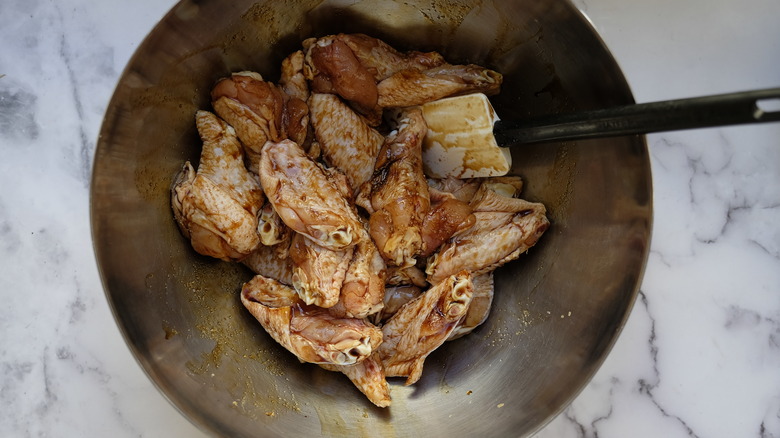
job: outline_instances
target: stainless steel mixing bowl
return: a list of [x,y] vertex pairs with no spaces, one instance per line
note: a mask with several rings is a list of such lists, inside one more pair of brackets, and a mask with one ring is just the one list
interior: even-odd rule
[[272,81],[278,78],[280,61],[307,37],[339,32],[365,32],[403,49],[438,50],[453,62],[476,62],[503,72],[506,82],[494,105],[505,119],[633,102],[622,72],[586,19],[568,1],[506,0],[441,1],[337,0],[299,1],[184,1],[174,7],[141,45],[122,76],[106,114],[95,158],[91,204],[94,244],[106,294],[129,347],[152,381],[187,418],[206,431],[223,436],[521,436],[533,433],[563,409],[586,384],[610,350],[634,302],[648,252],[652,212],[651,178],[645,137],[636,136],[599,140],[524,146],[513,151],[514,171],[527,181],[524,197],[547,204],[552,226],[532,251],[497,271],[497,291],[490,319],[472,334],[443,346],[427,359],[422,380],[411,388],[392,378],[390,409],[374,408],[345,377],[298,361],[273,341],[239,303],[238,290],[251,275],[243,267],[198,256],[176,228],[169,205],[169,185],[185,159],[197,160],[200,146],[192,117],[197,109],[209,107],[208,92],[215,79],[237,70],[256,70]]

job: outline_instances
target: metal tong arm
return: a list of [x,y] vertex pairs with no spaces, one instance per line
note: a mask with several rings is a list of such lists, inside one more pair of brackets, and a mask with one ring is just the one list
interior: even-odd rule
[[780,121],[780,105],[775,105],[774,111],[761,109],[761,101],[771,100],[780,102],[780,88],[767,89],[674,100],[628,105],[595,110],[560,114],[516,121],[498,121],[494,129],[497,142],[502,146],[507,146],[517,143],[533,143],[556,140],[597,138],[708,127]]

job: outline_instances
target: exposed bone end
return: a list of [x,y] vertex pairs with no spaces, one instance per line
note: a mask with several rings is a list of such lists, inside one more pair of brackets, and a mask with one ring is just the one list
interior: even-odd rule
[[266,203],[260,213],[258,220],[258,234],[262,243],[267,246],[273,246],[286,240],[289,230],[283,223],[278,215],[270,203]]
[[493,271],[473,277],[472,280],[474,291],[466,314],[459,325],[450,335],[447,340],[452,340],[457,339],[471,332],[486,321],[489,315],[494,293],[494,286]]
[[308,236],[324,247],[334,250],[341,250],[350,247],[358,241],[354,231],[351,226],[342,226],[337,228],[327,225],[313,225],[309,227],[309,232]]
[[315,288],[311,285],[307,276],[306,275],[304,270],[297,268],[293,268],[292,284],[300,299],[308,305],[317,305],[317,302],[320,301],[320,297]]
[[341,247],[345,247],[352,243],[353,237],[351,233],[350,233],[348,229],[339,229],[329,235],[329,241]]
[[352,365],[360,363],[373,354],[382,342],[382,331],[366,322],[367,327],[359,331],[344,331],[342,339],[334,340],[331,344],[327,346],[327,350],[324,354],[325,359],[336,365]]
[[383,253],[390,263],[400,267],[408,267],[416,265],[416,258],[423,246],[423,240],[419,228],[415,227],[408,227],[403,234],[394,234],[387,240],[383,248]]
[[330,352],[330,358],[335,365],[352,365],[362,361],[372,354],[373,350],[370,336],[367,336],[358,340],[345,340],[333,345],[334,351]]
[[267,246],[272,246],[279,243],[283,241],[280,237],[280,233],[277,226],[273,222],[269,221],[265,218],[261,217],[258,223],[258,233],[260,237],[262,243]]
[[440,252],[437,252],[428,258],[426,265],[425,273],[428,277],[428,281],[432,284],[436,284],[441,279],[437,278],[434,278],[434,275],[438,266],[440,259]]
[[456,319],[465,315],[467,311],[473,295],[473,285],[470,273],[464,271],[454,277],[453,284],[447,298],[448,302],[443,310],[449,319]]
[[309,279],[306,273],[305,269],[293,268],[292,280],[292,284],[300,299],[308,305],[313,305],[324,308],[330,308],[336,305],[338,301],[339,295],[335,294],[322,293],[318,285],[317,279]]

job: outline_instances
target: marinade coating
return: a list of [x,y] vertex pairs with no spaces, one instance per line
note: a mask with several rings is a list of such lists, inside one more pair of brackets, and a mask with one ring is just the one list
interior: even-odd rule
[[288,257],[289,240],[273,246],[260,245],[251,253],[240,262],[256,274],[271,278],[287,285],[292,285],[292,266]]
[[362,361],[353,365],[344,365],[320,364],[321,367],[330,371],[341,372],[346,375],[365,396],[374,404],[379,407],[388,407],[391,403],[391,399],[387,382],[383,366],[376,353]]
[[288,307],[296,305],[300,300],[294,289],[285,284],[272,278],[261,275],[257,275],[242,286],[242,295],[246,295],[247,299],[271,308]]
[[427,128],[419,107],[398,112],[396,120],[396,129],[388,135],[380,151],[371,180],[363,185],[359,197],[365,198],[370,215],[369,224],[369,233],[383,257],[389,265],[402,266],[410,266],[416,264],[416,258],[423,249],[422,230],[423,222],[430,207],[428,187],[422,168],[421,143]]
[[474,226],[450,239],[433,256],[429,257],[426,272],[430,283],[435,284],[456,272],[467,270],[475,275],[488,272],[514,259],[534,245],[549,226],[549,221],[546,216],[546,210],[543,204],[500,195],[486,185],[480,188],[470,204],[476,219]]
[[378,105],[384,108],[391,107],[408,107],[422,104],[443,98],[458,95],[479,92],[489,95],[498,93],[503,79],[501,74],[492,70],[476,65],[456,65],[444,64],[422,71],[414,68],[402,70],[383,80],[377,85],[378,99]]
[[429,187],[429,191],[431,202],[431,207],[423,222],[421,235],[423,240],[423,248],[421,252],[421,257],[428,257],[433,253],[446,241],[456,235],[462,233],[473,226],[476,220],[469,204],[458,199],[450,193],[437,190]]
[[314,305],[324,308],[333,307],[338,302],[345,277],[353,255],[354,246],[339,250],[331,250],[320,245],[302,234],[295,233],[292,238],[289,255],[293,268],[292,284],[301,299],[307,304]]
[[305,235],[320,245],[333,250],[345,249],[359,243],[359,230],[362,225],[353,207],[329,174],[317,163],[305,154],[300,146],[288,139],[278,143],[267,141],[262,150],[259,172],[260,181],[268,199],[283,222],[294,231]]
[[264,305],[253,298],[255,295],[245,288],[240,295],[242,303],[258,321],[272,338],[304,362],[320,364],[351,365],[361,362],[370,356],[382,342],[382,331],[364,319],[346,318],[337,318],[329,314],[327,310],[298,303],[292,306],[272,308]]
[[365,318],[380,311],[383,307],[387,269],[384,260],[366,231],[362,230],[363,235],[356,246],[342,285],[339,301],[331,310],[345,316],[360,318]]
[[345,100],[372,125],[377,125],[381,120],[382,109],[377,105],[378,97],[376,81],[371,73],[361,63],[349,46],[339,39],[333,36],[327,36],[317,39],[309,39],[303,42],[305,54],[305,65],[304,74],[310,82],[312,92],[337,94]]
[[216,113],[234,128],[244,147],[247,167],[256,174],[258,169],[260,152],[263,145],[268,141],[280,141],[286,138],[283,127],[283,121],[285,102],[285,97],[282,91],[274,84],[263,80],[262,76],[256,72],[242,71],[220,80],[216,83],[211,92],[212,105]]
[[378,354],[382,360],[387,377],[407,377],[405,385],[411,385],[418,381],[421,376],[425,359],[448,338],[467,312],[473,293],[473,286],[471,276],[468,272],[462,271],[445,279],[416,298],[402,306],[382,327],[384,339],[378,350]]
[[350,187],[356,192],[362,184],[371,178],[378,153],[385,139],[382,135],[368,124],[337,96],[332,94],[313,93],[308,102],[311,114],[311,122],[324,159],[327,163],[343,172],[347,177]]
[[493,272],[489,272],[472,278],[474,288],[471,302],[465,315],[461,322],[449,336],[448,341],[460,338],[471,332],[477,327],[485,322],[489,315],[492,304],[494,293],[494,283]]
[[189,238],[194,249],[201,254],[227,260],[241,260],[257,248],[260,242],[257,232],[257,214],[264,200],[263,192],[255,176],[248,172],[244,166],[242,149],[233,129],[209,111],[197,111],[196,124],[203,143],[198,172],[187,161],[177,176],[171,189],[171,201],[175,219],[182,233]]
[[377,83],[399,71],[408,69],[425,70],[445,64],[444,58],[438,52],[426,52],[414,51],[402,52],[398,50],[381,40],[364,34],[342,34],[335,35],[335,38],[343,42],[349,47],[360,62],[373,76]]

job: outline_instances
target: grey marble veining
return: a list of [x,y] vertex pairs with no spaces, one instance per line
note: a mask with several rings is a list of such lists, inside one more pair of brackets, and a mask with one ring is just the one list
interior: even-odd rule
[[[155,390],[125,346],[104,298],[92,250],[88,209],[91,162],[102,117],[120,72],[144,36],[174,2],[135,2],[68,0],[58,2],[10,0],[0,5],[0,155],[0,297],[0,436],[203,436]],[[655,134],[648,136],[654,177],[655,213],[651,253],[638,300],[620,338],[598,373],[571,405],[539,433],[538,437],[780,437],[780,124]],[[591,19],[619,61],[639,102],[780,85],[780,3],[775,0],[657,1],[580,0],[576,3]]]

